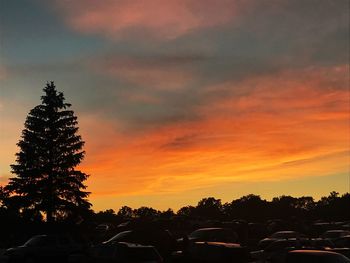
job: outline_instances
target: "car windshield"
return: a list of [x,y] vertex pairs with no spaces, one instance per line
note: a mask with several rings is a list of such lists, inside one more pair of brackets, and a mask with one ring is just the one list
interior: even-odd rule
[[56,244],[54,237],[46,236],[35,236],[27,241],[24,245],[25,246],[48,246]]
[[345,238],[341,238],[335,241],[336,245],[339,246],[343,246],[345,247],[349,245],[350,243],[350,237],[343,237]]
[[341,236],[344,235],[345,235],[345,233],[340,231],[328,231],[330,232],[326,232],[324,235],[324,237],[332,238],[336,238]]
[[319,240],[315,240],[311,241],[311,245],[318,247],[334,247],[334,245],[332,241],[328,240],[321,239]]
[[222,229],[200,229],[193,232],[188,236],[191,238],[206,238],[214,236],[212,235],[217,235],[221,233],[222,231]]
[[103,243],[116,242],[126,241],[125,239],[131,235],[132,231],[123,231],[125,232],[121,232],[116,235],[110,239]]
[[293,247],[298,246],[301,244],[295,240],[283,240],[281,241],[276,241],[271,244],[265,249],[266,251],[275,250],[283,249],[289,247]]

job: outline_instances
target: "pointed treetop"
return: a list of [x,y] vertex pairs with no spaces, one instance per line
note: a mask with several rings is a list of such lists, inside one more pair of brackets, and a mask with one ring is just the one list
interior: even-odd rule
[[42,89],[45,93],[45,95],[41,96],[41,101],[42,99],[43,104],[51,106],[58,109],[66,108],[71,106],[72,105],[68,103],[64,103],[65,99],[63,93],[61,92],[57,92],[56,87],[53,81],[49,81],[51,82],[47,82],[46,86]]

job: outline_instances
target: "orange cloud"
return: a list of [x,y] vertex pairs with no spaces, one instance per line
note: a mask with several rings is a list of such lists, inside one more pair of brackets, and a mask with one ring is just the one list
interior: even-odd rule
[[[120,196],[126,198],[141,196],[145,198],[156,193],[169,195],[180,194],[186,191],[234,182],[280,181],[294,178],[328,175],[345,172],[347,168],[347,155],[349,140],[348,112],[349,112],[346,70],[346,66],[337,68],[321,68],[284,72],[274,75],[248,79],[238,83],[225,83],[223,88],[233,91],[218,99],[208,100],[207,104],[197,107],[196,111],[202,117],[196,120],[161,125],[155,128],[128,133],[115,128],[111,129],[110,124],[101,122],[100,134],[89,135],[87,142],[92,141],[93,146],[87,146],[88,157],[84,166],[91,170],[90,189],[94,193],[92,197],[100,200],[105,196]],[[234,91],[242,89],[251,90],[244,95],[237,96]],[[98,140],[106,147],[99,147]]]
[[83,0],[79,0],[73,1],[66,0],[62,1],[57,1],[57,5],[64,14],[68,24],[78,31],[86,33],[90,33],[101,34],[113,39],[117,39],[126,35],[129,36],[134,34],[151,36],[158,38],[172,39],[188,33],[198,29],[221,25],[233,20],[237,11],[236,1],[228,1],[204,0],[200,1],[192,0],[174,0],[170,1],[156,0],[150,0],[146,1],[138,0],[109,0],[105,1]]

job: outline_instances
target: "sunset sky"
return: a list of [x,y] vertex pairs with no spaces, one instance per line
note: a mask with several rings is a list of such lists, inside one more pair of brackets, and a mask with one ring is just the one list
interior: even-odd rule
[[29,110],[40,103],[43,88],[47,81],[54,80],[58,90],[62,91],[78,117],[80,133],[85,141],[86,156],[80,168],[91,175],[87,182],[94,210],[118,209],[124,204],[132,207],[151,206],[158,209],[179,208],[185,205],[195,205],[201,198],[213,196],[226,202],[250,193],[258,194],[267,199],[284,194],[296,196],[311,195],[317,199],[333,190],[343,193],[349,191],[350,110],[349,75],[349,0],[69,0],[0,0],[0,185],[4,185],[11,175],[10,166],[15,160],[16,146]]

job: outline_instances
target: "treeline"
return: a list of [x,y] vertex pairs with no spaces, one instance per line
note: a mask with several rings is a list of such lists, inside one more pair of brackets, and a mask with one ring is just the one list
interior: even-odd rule
[[348,193],[341,195],[333,191],[328,196],[322,197],[319,201],[315,201],[313,197],[307,196],[299,197],[285,196],[276,197],[269,201],[263,199],[258,195],[250,194],[226,203],[222,203],[221,200],[213,197],[204,198],[198,202],[197,206],[186,206],[179,209],[176,213],[172,210],[161,211],[148,207],[141,207],[137,209],[133,209],[125,205],[116,212],[111,209],[96,213],[96,217],[109,222],[111,218],[126,219],[136,218],[147,219],[163,219],[178,216],[196,219],[219,220],[226,220],[243,219],[252,222],[262,222],[271,219],[289,219],[293,217],[305,220],[324,220],[329,221],[350,220],[350,194]]
[[[96,212],[90,209],[81,212],[78,216],[61,219],[65,221],[78,222],[84,221],[105,222],[120,222],[124,220],[137,219],[145,220],[164,219],[170,219],[176,216],[191,219],[228,221],[236,219],[242,219],[251,222],[263,222],[270,219],[290,219],[293,217],[307,221],[318,220],[335,221],[350,220],[350,194],[346,193],[342,195],[333,191],[327,196],[323,197],[316,202],[312,196],[294,197],[285,195],[274,198],[270,201],[263,199],[258,195],[250,194],[226,203],[222,203],[222,201],[213,197],[204,198],[200,200],[196,206],[187,206],[180,208],[176,213],[171,209],[160,211],[150,207],[141,207],[136,209],[126,206],[121,207],[118,211],[110,209],[104,211]],[[35,222],[44,222],[44,217],[37,214],[33,214],[28,210],[24,211],[19,210],[16,206],[11,207],[11,203],[7,202],[6,197],[2,192],[0,186],[0,220],[4,222],[21,220]]]
[[136,209],[126,206],[122,207],[117,211],[110,209],[104,211],[96,212],[90,209],[82,210],[78,214],[67,217],[58,218],[55,222],[47,223],[44,216],[29,209],[24,210],[19,208],[0,186],[0,230],[3,234],[0,238],[0,247],[8,247],[21,244],[35,234],[52,231],[56,232],[83,233],[96,238],[95,228],[100,224],[109,224],[115,227],[125,222],[127,228],[135,224],[147,225],[151,224],[156,227],[164,227],[171,230],[178,236],[195,228],[193,224],[200,222],[211,222],[210,225],[219,225],[224,222],[229,222],[235,220],[242,220],[255,223],[266,223],[270,220],[278,220],[286,222],[292,222],[291,226],[296,222],[303,222],[309,225],[316,221],[331,222],[350,220],[350,193],[340,195],[335,191],[317,201],[310,197],[300,197],[284,196],[276,197],[269,201],[262,199],[259,195],[250,194],[223,204],[220,199],[212,197],[204,198],[195,206],[185,206],[175,212],[171,209],[160,211],[150,207],[141,207]]

